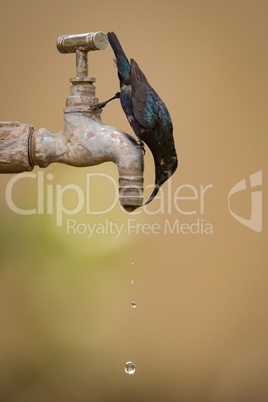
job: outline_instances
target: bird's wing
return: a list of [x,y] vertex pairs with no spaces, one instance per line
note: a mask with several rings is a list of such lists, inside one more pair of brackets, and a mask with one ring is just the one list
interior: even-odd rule
[[131,58],[131,80],[132,98],[133,110],[135,117],[142,126],[148,129],[152,129],[155,125],[155,111],[152,103],[148,102],[150,97],[150,90],[151,88],[145,76],[135,61]]
[[167,109],[164,103],[150,85],[147,80],[145,76],[135,61],[131,58],[131,78],[132,98],[133,110],[135,117],[144,128],[149,129],[153,129],[156,125],[164,127],[164,131],[168,131],[172,130],[172,123],[171,118]]

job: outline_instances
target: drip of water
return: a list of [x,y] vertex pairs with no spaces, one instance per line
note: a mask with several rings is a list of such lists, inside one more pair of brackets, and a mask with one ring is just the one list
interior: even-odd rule
[[[126,373],[131,375],[135,373],[136,367],[134,363],[130,361],[128,361],[125,365],[125,371]],[[131,308],[136,308],[136,304],[133,300],[131,303]],[[134,280],[132,277],[130,280],[131,284],[134,284]],[[132,259],[131,264],[132,265],[134,265],[134,261]]]
[[135,373],[136,367],[134,363],[130,361],[128,361],[125,365],[125,371],[127,374],[131,374],[131,375]]

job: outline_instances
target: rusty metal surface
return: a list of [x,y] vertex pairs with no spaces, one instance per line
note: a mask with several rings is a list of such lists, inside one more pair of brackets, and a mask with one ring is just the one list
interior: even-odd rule
[[64,129],[57,134],[52,134],[44,128],[40,129],[34,132],[32,139],[31,152],[33,163],[43,168],[54,162],[80,167],[92,166],[111,161],[117,165],[119,173],[119,182],[120,204],[129,212],[142,205],[143,199],[143,154],[142,149],[138,143],[129,135],[113,127],[103,124],[101,121],[77,112],[75,113],[66,113],[64,119]]
[[[74,77],[69,80],[73,84],[70,88],[70,95],[66,101],[66,108],[64,109],[64,113],[76,112],[77,111],[87,112],[89,106],[93,105],[98,103],[98,99],[95,95],[95,87],[93,84],[96,80],[92,77],[87,77],[82,78],[78,77]],[[100,115],[100,111],[98,114]]]
[[35,164],[44,169],[52,163],[61,163],[78,167],[88,167],[111,161],[117,165],[119,176],[119,197],[120,203],[129,213],[143,204],[143,154],[142,149],[135,139],[129,135],[115,128],[102,123],[100,119],[94,113],[86,115],[79,112],[65,113],[63,130],[55,135],[44,128],[35,131],[31,125],[17,122],[0,122],[0,173],[16,173],[32,170]]
[[15,173],[32,170],[33,166],[30,161],[28,152],[29,150],[28,145],[29,139],[34,129],[31,125],[18,122],[0,122],[0,173]]

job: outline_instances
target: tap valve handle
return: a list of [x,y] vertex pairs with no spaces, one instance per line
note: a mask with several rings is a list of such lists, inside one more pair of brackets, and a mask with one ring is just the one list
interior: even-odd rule
[[93,32],[95,33],[90,33],[71,35],[63,35],[58,38],[57,43],[57,48],[60,53],[76,53],[77,49],[87,52],[94,50],[102,50],[106,48],[108,43],[107,36],[104,32]]
[[87,52],[95,50],[102,50],[107,47],[108,43],[107,35],[103,32],[93,32],[95,33],[90,33],[71,35],[63,35],[58,38],[57,43],[57,48],[60,53],[76,53],[76,76],[79,78],[87,77],[88,73]]

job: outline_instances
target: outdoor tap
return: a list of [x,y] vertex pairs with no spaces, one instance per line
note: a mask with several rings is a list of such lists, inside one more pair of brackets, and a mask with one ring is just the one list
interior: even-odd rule
[[99,102],[95,95],[95,78],[88,76],[88,51],[105,49],[108,43],[106,34],[101,32],[74,35],[65,35],[58,38],[57,43],[57,49],[62,53],[76,53],[76,76],[71,79],[70,95],[67,99],[64,111],[64,125],[63,130],[56,134],[52,134],[43,127],[36,131],[31,125],[17,122],[0,122],[0,173],[15,173],[32,170],[35,165],[44,168],[53,163],[57,162],[78,167],[84,167],[96,165],[104,162],[111,161],[117,165],[119,173],[119,196],[120,204],[126,211],[130,212],[141,206],[143,202],[143,149],[133,137],[115,128],[101,122],[101,110],[89,111],[89,107]]

